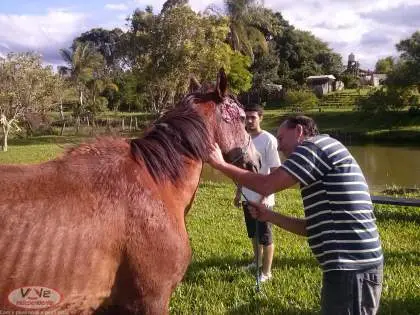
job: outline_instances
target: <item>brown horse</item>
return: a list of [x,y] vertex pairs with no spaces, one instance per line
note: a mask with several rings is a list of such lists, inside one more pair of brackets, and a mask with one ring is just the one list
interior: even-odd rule
[[184,218],[194,199],[203,165],[209,153],[209,144],[216,141],[231,161],[248,168],[257,165],[258,157],[243,124],[244,113],[236,99],[226,93],[227,84],[225,74],[221,69],[214,91],[189,93],[173,110],[166,113],[151,126],[141,138],[130,141],[115,139],[99,139],[92,143],[80,145],[57,159],[37,165],[13,166],[0,165],[0,310],[40,310],[76,314],[167,314],[171,294],[185,273],[192,256]]

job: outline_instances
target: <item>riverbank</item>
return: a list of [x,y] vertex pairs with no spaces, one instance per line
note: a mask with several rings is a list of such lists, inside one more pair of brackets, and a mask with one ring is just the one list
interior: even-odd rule
[[[411,114],[407,111],[387,112],[379,113],[374,115],[348,109],[346,110],[332,110],[320,112],[318,111],[310,111],[305,114],[314,118],[318,125],[321,132],[329,134],[341,140],[346,143],[378,143],[402,145],[407,144],[420,146],[420,115]],[[277,109],[267,109],[261,127],[274,133],[276,129],[281,122],[289,113],[283,110]]]

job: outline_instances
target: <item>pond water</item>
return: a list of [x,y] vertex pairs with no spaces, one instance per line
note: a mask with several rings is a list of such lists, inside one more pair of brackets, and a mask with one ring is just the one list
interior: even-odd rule
[[[372,144],[367,145],[352,145],[347,147],[360,165],[367,180],[371,191],[379,191],[384,189],[388,186],[395,185],[410,188],[420,186],[420,147],[398,146],[387,146]],[[203,174],[202,179],[207,180],[227,182],[232,182],[226,176],[206,165]]]

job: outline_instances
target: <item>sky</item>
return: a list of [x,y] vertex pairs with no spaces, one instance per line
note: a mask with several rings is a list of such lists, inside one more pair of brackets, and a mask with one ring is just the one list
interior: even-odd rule
[[[342,55],[346,65],[349,53],[354,53],[362,69],[373,69],[377,59],[391,55],[398,56],[395,46],[400,40],[410,37],[416,30],[420,30],[420,0],[264,0],[260,0],[265,6],[281,13],[296,28],[309,31],[329,45],[333,50]],[[42,55],[45,63],[55,65],[64,64],[59,54],[59,49],[69,47],[73,39],[82,33],[96,27],[111,29],[117,27],[124,29],[126,25],[126,18],[137,8],[144,9],[146,5],[152,4],[155,12],[159,12],[165,0],[39,0],[0,0],[0,57],[12,52],[36,51]],[[204,11],[210,4],[222,8],[222,0],[189,0],[191,7],[197,11]]]

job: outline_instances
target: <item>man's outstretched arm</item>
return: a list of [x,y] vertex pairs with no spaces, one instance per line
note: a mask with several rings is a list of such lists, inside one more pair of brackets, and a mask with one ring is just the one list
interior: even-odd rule
[[296,184],[298,181],[281,167],[276,169],[273,173],[267,175],[257,174],[239,168],[224,161],[223,156],[217,144],[212,146],[212,152],[210,153],[208,163],[213,167],[220,171],[237,183],[250,189],[262,195],[267,196],[278,191],[288,188]]
[[298,235],[305,236],[307,235],[306,228],[306,220],[304,219],[296,218],[284,215],[273,211],[268,208],[264,205],[256,202],[250,201],[249,203],[253,206],[249,208],[252,216],[257,220],[266,222],[267,221],[272,223],[283,229]]

